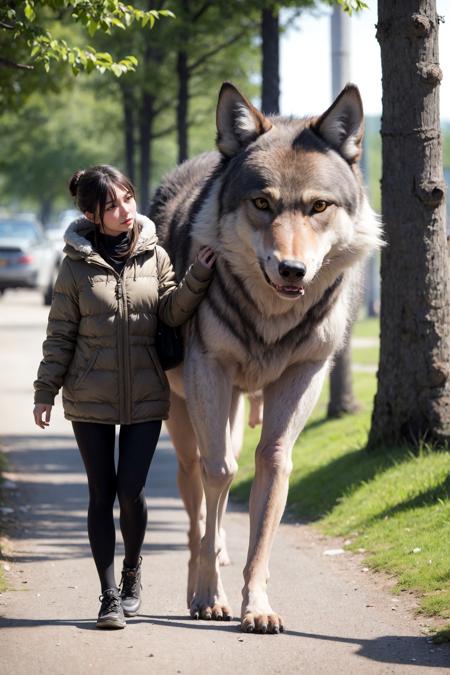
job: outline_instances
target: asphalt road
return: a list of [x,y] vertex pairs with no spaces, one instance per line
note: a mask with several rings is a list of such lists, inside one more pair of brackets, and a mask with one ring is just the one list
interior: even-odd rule
[[[42,432],[32,421],[32,387],[44,335],[47,311],[33,292],[8,292],[0,301],[0,438],[10,463],[7,488],[10,512],[2,512],[10,531],[6,569],[9,590],[0,596],[0,672],[4,675],[77,675],[83,673],[138,675],[142,673],[189,674],[208,673],[285,674],[450,673],[450,649],[431,644],[425,621],[414,616],[415,602],[413,595],[393,596],[390,582],[386,577],[368,572],[362,557],[346,553],[331,556],[329,552],[342,547],[342,542],[322,537],[312,526],[284,524],[277,535],[271,561],[271,596],[273,607],[283,615],[288,630],[283,635],[241,635],[237,619],[228,623],[191,621],[185,607],[186,565],[186,517],[177,493],[175,478],[176,460],[167,437],[163,434],[148,483],[149,525],[143,553],[143,605],[140,615],[129,620],[124,631],[104,632],[95,629],[99,589],[86,534],[85,517],[87,498],[86,480],[68,422],[63,419],[59,401],[50,428]],[[233,564],[222,572],[228,596],[236,614],[239,608],[248,533],[248,515],[234,508],[227,518],[228,543]],[[121,567],[122,549],[118,531],[117,570]]]

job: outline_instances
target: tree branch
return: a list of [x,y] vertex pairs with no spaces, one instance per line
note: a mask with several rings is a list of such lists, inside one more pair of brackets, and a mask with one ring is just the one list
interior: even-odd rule
[[16,63],[7,59],[0,57],[0,68],[3,67],[22,70],[34,70],[34,67],[29,65],[22,64]]
[[213,4],[210,0],[206,0],[205,2],[199,9],[191,18],[191,22],[196,22]]
[[15,26],[8,24],[2,21],[0,21],[0,28],[3,28],[9,30],[14,30]]
[[173,98],[168,98],[164,100],[157,106],[155,106],[154,110],[154,114],[155,116],[160,114],[164,109],[173,105]]
[[151,138],[152,140],[157,139],[170,133],[171,133],[177,129],[176,125],[172,125],[158,132],[151,134]]
[[213,49],[207,52],[200,57],[194,62],[188,66],[189,73],[192,73],[196,68],[207,60],[227,47],[238,41],[245,35],[247,31],[243,30],[235,36],[229,40],[219,45]]

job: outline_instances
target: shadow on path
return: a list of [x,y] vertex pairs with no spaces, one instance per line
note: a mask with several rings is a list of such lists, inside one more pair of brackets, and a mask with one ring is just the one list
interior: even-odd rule
[[[358,648],[356,654],[360,656],[375,662],[401,665],[418,666],[433,668],[449,668],[449,650],[445,647],[435,646],[431,654],[424,637],[412,636],[390,635],[381,636],[371,639],[348,638],[339,636],[286,630],[282,635],[272,636],[256,636],[240,632],[239,623],[235,620],[228,622],[219,622],[195,621],[186,616],[165,616],[142,615],[127,619],[127,625],[140,624],[146,624],[168,628],[198,630],[208,633],[224,633],[241,634],[244,640],[283,640],[297,638],[354,645]],[[96,631],[95,622],[91,619],[9,619],[5,617],[0,619],[0,628],[20,628],[31,629],[39,627],[67,627],[90,631]]]
[[[9,490],[9,503],[14,513],[4,515],[6,530],[21,544],[13,559],[17,562],[30,562],[91,557],[86,524],[88,501],[87,481],[82,461],[72,435],[50,435],[8,436],[1,439],[2,445],[7,451],[9,470],[15,473],[15,487]],[[185,543],[178,543],[179,534],[173,542],[167,541],[163,544],[152,542],[151,532],[179,533],[186,531],[186,526],[166,517],[168,512],[185,512],[179,500],[176,482],[176,461],[167,436],[162,433],[147,482],[146,495],[152,499],[148,529],[149,533],[142,552],[167,552],[186,549]],[[36,546],[36,540],[41,540],[43,548]],[[35,544],[27,548],[27,540]]]

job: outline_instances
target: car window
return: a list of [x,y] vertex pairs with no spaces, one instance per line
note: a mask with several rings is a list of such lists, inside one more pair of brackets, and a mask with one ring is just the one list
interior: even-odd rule
[[41,231],[34,223],[27,221],[3,220],[0,223],[0,237],[11,238],[18,238],[16,239],[24,238],[37,240],[41,239],[42,235]]

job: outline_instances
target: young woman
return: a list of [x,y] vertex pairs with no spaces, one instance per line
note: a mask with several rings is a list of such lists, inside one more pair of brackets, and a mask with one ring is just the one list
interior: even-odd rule
[[[89,488],[88,535],[101,586],[101,605],[97,622],[97,628],[124,628],[126,616],[135,616],[140,606],[141,552],[147,521],[147,510],[144,490],[147,475],[161,429],[161,421],[169,415],[169,386],[153,345],[158,317],[171,326],[180,325],[191,316],[207,290],[216,257],[211,249],[203,247],[178,287],[168,254],[158,246],[154,223],[136,212],[135,190],[129,180],[114,167],[99,166],[74,173],[69,189],[84,216],[71,224],[65,234],[65,256],[55,286],[41,362],[35,384],[35,405],[33,413],[36,424],[43,429],[49,425],[55,397],[62,386],[65,417],[72,422],[76,440],[86,469]],[[115,533],[113,505],[117,495],[120,507],[120,525],[124,541],[125,555],[120,588],[116,586],[114,571]],[[115,425],[120,425],[118,467],[114,462]]]

